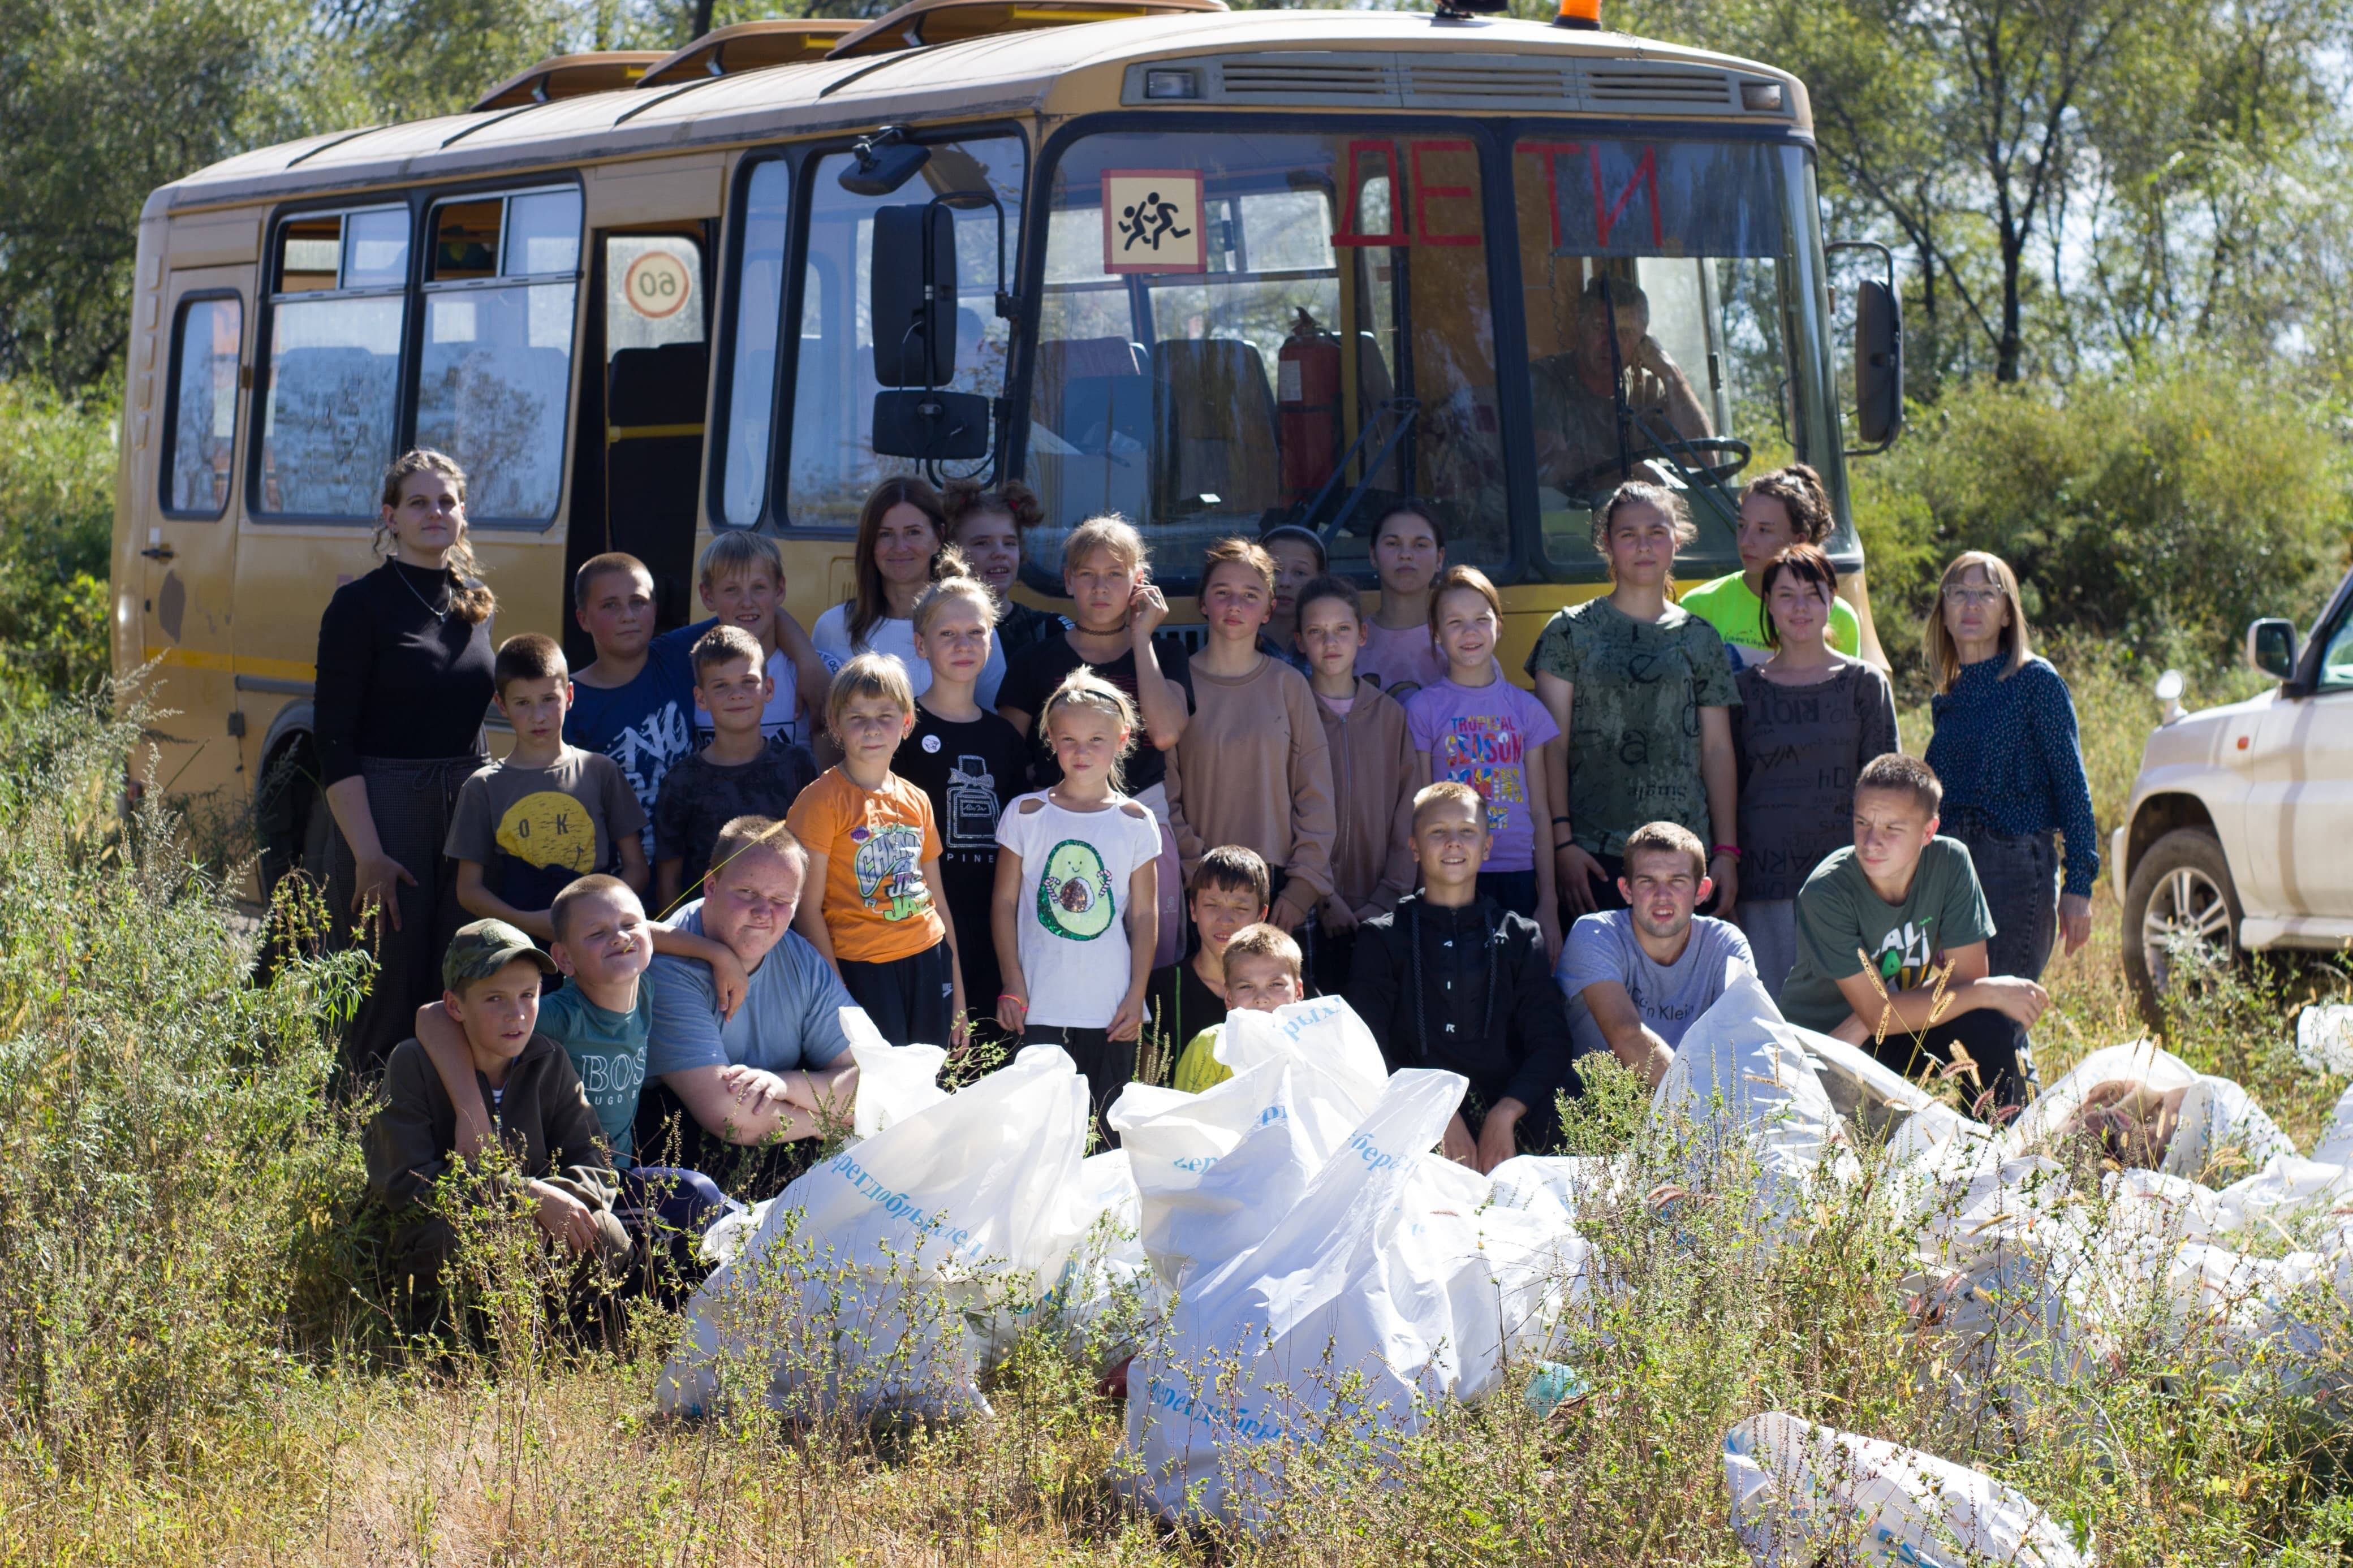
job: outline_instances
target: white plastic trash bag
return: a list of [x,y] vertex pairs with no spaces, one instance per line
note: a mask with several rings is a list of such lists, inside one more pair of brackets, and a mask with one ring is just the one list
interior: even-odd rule
[[1100,1373],[1132,1356],[1141,1337],[1165,1304],[1140,1242],[1140,1197],[1124,1149],[1095,1155],[1082,1163],[1077,1184],[1065,1197],[1071,1211],[1063,1227],[1079,1237],[1049,1297],[1069,1354],[1091,1357]]
[[659,1379],[657,1403],[666,1414],[701,1414],[719,1400],[765,1396],[783,1409],[838,1401],[861,1412],[892,1406],[942,1415],[987,1410],[976,1381],[1058,1279],[1081,1233],[1070,1194],[1077,1187],[1089,1119],[1086,1083],[1060,1048],[1029,1047],[1010,1066],[888,1128],[802,1175],[773,1202],[739,1257],[712,1274],[691,1301],[681,1344]]
[[[1135,1488],[1163,1515],[1201,1511],[1256,1523],[1259,1500],[1280,1487],[1287,1452],[1337,1426],[1377,1448],[1418,1431],[1434,1401],[1484,1390],[1507,1347],[1543,1343],[1543,1277],[1572,1277],[1574,1236],[1556,1226],[1543,1231],[1553,1257],[1540,1261],[1524,1245],[1484,1247],[1475,1199],[1486,1184],[1466,1172],[1450,1173],[1431,1150],[1460,1102],[1466,1082],[1454,1073],[1410,1070],[1392,1077],[1379,1103],[1256,1248],[1196,1279],[1172,1310],[1166,1336],[1139,1354],[1130,1376],[1128,1438],[1140,1461]],[[1489,1237],[1536,1242],[1535,1231],[1515,1215],[1496,1221]]]
[[1734,1530],[1760,1568],[1806,1568],[1819,1562],[1904,1564],[1922,1568],[1968,1563],[2001,1564],[2005,1568],[2085,1568],[2088,1563],[2060,1526],[2021,1494],[1980,1473],[1912,1448],[1810,1424],[1775,1411],[1755,1416],[1734,1426],[1725,1437],[1724,1461]]
[[1387,1077],[1377,1048],[1345,1001],[1326,997],[1267,1013],[1229,1014],[1219,1054],[1236,1075],[1198,1095],[1132,1082],[1108,1110],[1105,1120],[1120,1134],[1138,1188],[1140,1243],[1166,1287],[1176,1289],[1190,1276],[1241,1254],[1264,1237],[1379,1100]]
[[1652,1098],[1653,1117],[1672,1127],[1688,1122],[1700,1134],[1692,1160],[1704,1168],[1734,1155],[1755,1158],[1762,1174],[1761,1206],[1783,1214],[1795,1206],[1799,1191],[1830,1161],[1842,1173],[1853,1165],[1833,1106],[1793,1026],[1786,1023],[1757,976],[1744,965],[1728,964],[1725,989],[1687,1030]]
[[[869,1139],[887,1128],[949,1098],[935,1081],[946,1060],[946,1049],[935,1045],[891,1046],[867,1021],[863,1027],[874,1037],[866,1041],[852,1035],[851,1054],[858,1069],[852,1128],[858,1140]],[[843,1013],[865,1020],[862,1009],[842,1009]]]
[[2049,1088],[2014,1121],[2007,1135],[2013,1152],[2036,1152],[2083,1136],[2098,1138],[2119,1163],[2204,1181],[2227,1181],[2261,1170],[2274,1155],[2296,1153],[2294,1145],[2238,1083],[2198,1072],[2181,1058],[2145,1039],[2092,1051]]

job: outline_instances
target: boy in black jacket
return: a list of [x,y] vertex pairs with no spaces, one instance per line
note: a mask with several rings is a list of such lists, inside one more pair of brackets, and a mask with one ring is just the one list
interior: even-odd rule
[[1487,813],[1477,793],[1463,784],[1440,783],[1423,788],[1413,800],[1412,845],[1425,890],[1402,899],[1394,911],[1362,922],[1345,998],[1375,1035],[1391,1071],[1410,1068],[1450,1069],[1470,1079],[1470,1089],[1444,1136],[1443,1153],[1484,1173],[1521,1152],[1540,1152],[1557,1142],[1556,1093],[1581,1094],[1563,999],[1552,982],[1539,926],[1476,893],[1477,873],[1487,850]]

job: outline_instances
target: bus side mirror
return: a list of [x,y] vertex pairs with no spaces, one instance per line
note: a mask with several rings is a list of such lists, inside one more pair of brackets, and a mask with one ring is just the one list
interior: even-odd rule
[[913,458],[930,462],[978,459],[987,456],[990,443],[990,400],[980,394],[924,390],[878,392],[874,402],[871,443],[875,455]]
[[1903,427],[1904,369],[1900,300],[1890,282],[1867,279],[1857,285],[1856,311],[1855,378],[1859,437],[1868,451],[1880,451],[1892,445]]
[[2289,679],[2295,668],[2297,655],[2297,639],[2293,623],[2285,618],[2268,617],[2256,620],[2250,625],[2246,637],[2245,656],[2250,667],[2282,680]]
[[882,206],[875,210],[870,254],[871,276],[870,300],[876,381],[883,387],[938,387],[955,375],[957,294],[954,218],[948,208],[935,202]]

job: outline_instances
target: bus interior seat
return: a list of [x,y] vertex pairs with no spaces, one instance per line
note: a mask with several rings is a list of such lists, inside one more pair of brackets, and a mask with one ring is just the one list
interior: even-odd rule
[[275,358],[270,388],[269,477],[275,495],[268,503],[271,510],[298,514],[353,515],[374,512],[375,479],[352,478],[382,462],[396,416],[397,357],[354,346],[292,348]]
[[607,369],[607,416],[611,436],[606,449],[608,549],[632,553],[646,563],[656,583],[657,627],[666,630],[687,623],[697,510],[696,490],[703,448],[702,430],[709,371],[708,347],[701,342],[680,342],[615,352]]
[[1092,456],[1113,454],[1116,444],[1118,455],[1138,454],[1148,447],[1151,434],[1152,388],[1150,378],[1141,373],[1072,377],[1067,384],[1055,428],[1079,452]]
[[[1065,419],[1072,406],[1071,399],[1073,384],[1082,378],[1108,379],[1142,374],[1144,366],[1135,345],[1124,337],[1108,336],[1097,338],[1042,340],[1037,344],[1032,406]],[[1057,427],[1056,433],[1075,444],[1078,437],[1067,428]]]
[[1156,447],[1154,481],[1155,517],[1175,518],[1211,506],[1221,511],[1262,511],[1279,503],[1278,453],[1273,397],[1262,357],[1256,346],[1236,338],[1166,339],[1157,346],[1155,366]]

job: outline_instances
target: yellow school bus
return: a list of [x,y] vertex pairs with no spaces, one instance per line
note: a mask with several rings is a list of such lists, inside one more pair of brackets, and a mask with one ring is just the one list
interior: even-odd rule
[[112,567],[115,668],[158,665],[157,780],[259,813],[266,880],[315,852],[327,821],[308,782],[316,624],[334,586],[371,568],[379,473],[413,444],[447,449],[470,471],[472,541],[501,601],[498,634],[542,629],[588,657],[565,608],[571,571],[591,553],[622,548],[650,563],[665,625],[693,616],[691,560],[714,530],[758,529],[779,541],[803,623],[846,595],[860,500],[889,474],[1019,479],[1040,493],[1047,520],[1026,542],[1027,592],[1042,605],[1060,593],[1060,540],[1076,521],[1114,510],[1140,524],[1183,624],[1202,545],[1280,521],[1305,521],[1368,589],[1367,526],[1398,495],[1428,497],[1464,561],[1504,584],[1512,668],[1551,612],[1600,590],[1589,508],[1634,466],[1685,489],[1702,532],[1677,572],[1688,583],[1736,568],[1731,527],[1743,468],[1795,455],[1821,470],[1841,519],[1832,551],[1870,626],[1845,479],[1846,447],[1891,440],[1900,404],[1900,342],[1887,281],[1853,289],[1852,413],[1826,265],[1806,89],[1773,68],[1601,31],[1466,13],[1226,11],[1218,0],[921,0],[872,24],[765,23],[721,30],[670,58],[565,57],[492,87],[472,112],[319,136],[241,155],[155,191],[140,219]]

